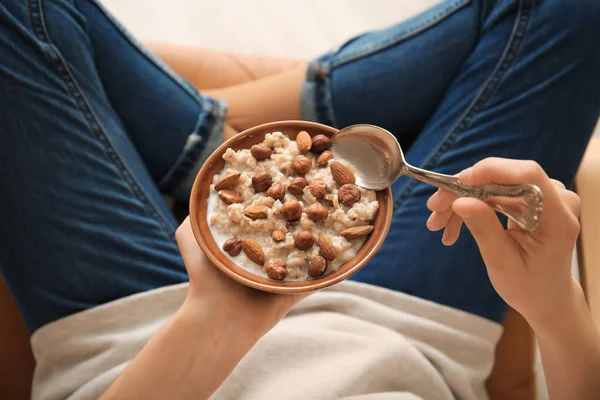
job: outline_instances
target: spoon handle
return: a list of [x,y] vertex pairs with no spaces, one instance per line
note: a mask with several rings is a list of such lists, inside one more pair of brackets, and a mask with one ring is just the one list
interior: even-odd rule
[[530,231],[535,230],[539,223],[543,209],[543,196],[541,190],[535,185],[526,185],[510,186],[494,184],[479,186],[471,186],[462,184],[457,177],[437,173],[406,165],[403,174],[445,190],[461,197],[471,197],[484,201],[497,211],[505,215],[516,223],[523,229]]

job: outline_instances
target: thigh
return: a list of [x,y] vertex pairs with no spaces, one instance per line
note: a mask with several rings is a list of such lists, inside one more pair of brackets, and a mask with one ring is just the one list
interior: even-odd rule
[[[476,21],[473,33],[474,45],[447,83],[443,95],[420,130],[407,154],[408,161],[418,166],[448,174],[454,174],[488,156],[537,160],[550,175],[570,186],[598,116],[600,105],[600,32],[596,23],[600,13],[600,4],[592,1],[573,2],[521,0],[517,1],[475,2],[458,13],[473,13],[467,20]],[[398,290],[498,321],[502,320],[506,306],[493,290],[474,240],[464,229],[457,244],[447,249],[440,243],[441,233],[429,233],[425,227],[428,211],[425,203],[435,188],[402,178],[394,184],[395,214],[389,235],[381,250],[367,268],[355,275],[354,279]],[[396,95],[389,106],[380,110],[391,121],[398,112],[404,117],[405,100],[400,92],[390,89]],[[330,99],[342,97],[347,87],[336,94],[336,73],[333,69],[324,88],[332,88]],[[461,36],[459,24],[438,37]],[[338,110],[334,99],[330,108],[334,116],[345,115],[345,109]],[[430,81],[418,74],[421,79],[414,86],[429,87]],[[356,110],[352,122],[362,122],[362,114]],[[419,62],[397,59],[398,64]],[[440,59],[436,68],[446,69]],[[441,39],[437,47],[442,48],[445,42]],[[445,29],[442,25],[430,29]],[[429,112],[430,100],[425,103]],[[418,102],[407,107],[418,107]]]
[[93,50],[87,36],[85,18],[70,2],[10,1],[0,4],[0,167],[0,237],[4,240],[0,250],[0,270],[19,306],[31,331],[58,318],[135,293],[188,280],[174,238],[175,222],[164,204],[152,179],[106,95],[92,57]]

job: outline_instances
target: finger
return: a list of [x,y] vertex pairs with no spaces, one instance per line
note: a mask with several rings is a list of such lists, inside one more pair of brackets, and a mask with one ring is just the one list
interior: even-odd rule
[[185,265],[188,266],[197,265],[203,261],[205,256],[200,249],[193,233],[189,217],[189,215],[179,227],[176,232],[176,240]]
[[550,180],[557,190],[566,189],[565,185],[560,181],[555,179],[550,179]]
[[572,212],[575,217],[579,218],[581,210],[581,200],[579,196],[575,193],[571,191],[567,190],[562,190],[559,194],[562,201],[568,209],[568,210]]
[[456,214],[461,217],[475,239],[477,243],[483,258],[489,268],[493,268],[502,264],[508,251],[512,245],[499,220],[495,213],[488,205],[481,201],[471,198],[460,198],[454,202],[453,207]]
[[452,209],[450,208],[442,212],[433,212],[427,221],[426,226],[431,231],[438,231],[444,228],[447,224],[451,217],[454,213]]
[[461,217],[457,214],[453,213],[451,217],[446,226],[442,239],[442,243],[447,246],[451,246],[456,242],[459,237],[461,228],[463,221]]
[[[560,199],[556,188],[539,164],[532,161],[503,159],[499,158],[489,158],[479,162],[472,167],[460,173],[459,178],[461,182],[470,185],[482,185],[493,183],[504,185],[513,185],[532,184],[537,185],[542,192],[544,197],[544,214],[554,215],[560,211]],[[551,234],[559,229],[562,222],[559,218],[542,218],[540,225],[534,233],[537,236],[543,236],[546,234]]]
[[427,202],[427,206],[429,210],[437,212],[445,211],[451,207],[452,203],[457,197],[449,192],[441,189],[437,189],[439,190],[431,196]]

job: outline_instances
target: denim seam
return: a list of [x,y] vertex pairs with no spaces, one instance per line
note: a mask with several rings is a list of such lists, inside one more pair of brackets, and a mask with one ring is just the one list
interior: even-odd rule
[[[484,107],[498,90],[502,79],[508,70],[514,63],[517,55],[520,51],[526,33],[529,29],[533,7],[533,0],[519,0],[519,7],[513,28],[502,55],[492,72],[468,107],[442,141],[431,153],[421,166],[426,169],[432,169],[439,165],[439,162],[443,154],[453,146],[460,134],[465,131],[476,116],[481,112]],[[394,202],[395,213],[399,213],[403,202],[412,195],[413,191],[420,182],[413,180],[408,182],[404,186],[395,197]]]
[[[454,3],[408,30],[403,32],[399,35],[378,43],[360,48],[350,52],[332,63],[332,67],[338,67],[353,61],[359,58],[362,58],[371,54],[379,52],[411,37],[418,34],[436,24],[443,19],[470,3],[471,0],[456,0]],[[341,50],[341,46],[338,50]]]
[[63,83],[67,92],[71,97],[77,110],[81,113],[88,126],[89,131],[102,145],[111,162],[115,165],[134,196],[144,204],[146,210],[159,225],[161,230],[170,241],[174,241],[174,231],[176,227],[171,225],[167,219],[158,211],[158,207],[147,195],[135,177],[124,163],[91,107],[88,100],[73,77],[66,61],[59,50],[52,42],[45,23],[45,18],[43,13],[42,0],[28,0],[28,9],[33,29],[38,39],[50,45],[48,55],[51,62],[59,62],[57,72]]

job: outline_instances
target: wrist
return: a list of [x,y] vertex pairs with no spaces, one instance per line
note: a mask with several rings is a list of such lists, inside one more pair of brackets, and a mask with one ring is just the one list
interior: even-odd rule
[[574,328],[589,324],[591,318],[583,292],[579,283],[572,279],[566,291],[560,296],[560,300],[552,307],[551,311],[541,318],[528,320],[528,322],[537,336],[540,340],[556,338],[571,334]]

